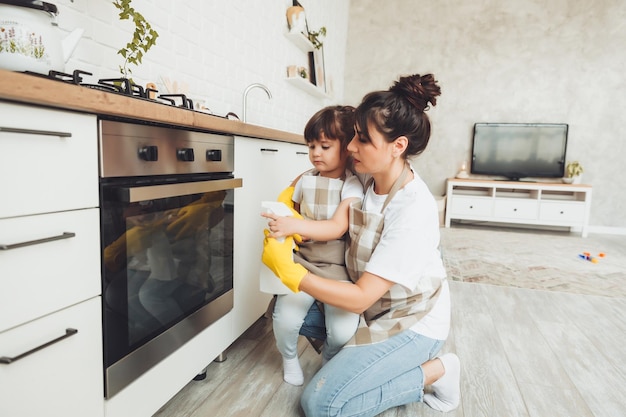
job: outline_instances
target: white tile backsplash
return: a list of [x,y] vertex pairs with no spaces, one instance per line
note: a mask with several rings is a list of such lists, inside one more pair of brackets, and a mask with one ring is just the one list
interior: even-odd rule
[[[325,105],[342,101],[343,71],[347,31],[348,1],[336,2],[329,0],[302,2],[311,18],[307,20],[313,30],[325,25],[328,30],[325,48],[326,72],[334,81],[334,96],[328,99],[315,98],[285,82],[286,67],[293,64],[306,65],[307,57],[283,35],[287,31],[285,14],[291,0],[241,1],[217,0],[134,0],[131,5],[139,11],[159,34],[156,45],[147,52],[140,67],[131,66],[133,79],[140,84],[155,82],[159,88],[164,88],[163,77],[188,87],[186,92],[192,98],[204,100],[206,106],[219,116],[231,111],[242,117],[242,102],[244,89],[251,83],[263,83],[269,88],[273,97],[270,101],[260,89],[249,94],[247,114],[249,123],[302,134],[305,123],[313,113]],[[54,3],[59,7],[58,23],[62,30],[69,31],[77,27],[83,28],[85,32],[74,54],[65,67],[69,71],[78,68],[93,72],[98,78],[117,77],[123,58],[116,52],[130,40],[134,26],[130,20],[120,21],[111,0],[60,0]]]

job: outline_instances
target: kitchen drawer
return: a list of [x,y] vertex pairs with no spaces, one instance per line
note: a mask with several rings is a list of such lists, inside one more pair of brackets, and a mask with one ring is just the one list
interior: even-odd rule
[[467,216],[491,216],[493,205],[493,198],[470,197],[454,196],[451,199],[451,204],[448,209],[452,215]]
[[[7,219],[0,219],[0,331],[10,328],[101,294],[100,275],[99,211],[95,209],[80,210]],[[21,243],[41,240],[47,238],[61,238],[59,239],[20,247]],[[72,238],[63,233],[75,233]]]
[[[65,335],[66,337],[41,349],[9,363],[0,363],[0,415],[8,417],[28,417],[39,416],[62,417],[102,417],[104,412],[102,359],[101,298],[96,297],[89,300],[7,331],[0,333],[0,357],[13,358]],[[77,330],[76,334],[68,333],[67,329]]]
[[99,206],[98,204],[97,116],[0,102],[0,193],[2,200],[0,207],[0,218]]
[[585,203],[573,202],[542,202],[540,208],[540,220],[545,221],[554,221],[566,223],[583,223],[585,214]]
[[505,219],[520,220],[536,220],[538,217],[538,210],[539,204],[537,200],[531,199],[527,200],[523,199],[496,199],[494,207],[494,217],[505,220]]

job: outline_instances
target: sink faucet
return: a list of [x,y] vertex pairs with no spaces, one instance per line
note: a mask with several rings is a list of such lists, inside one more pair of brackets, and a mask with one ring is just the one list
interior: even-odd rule
[[243,96],[243,100],[242,121],[246,123],[247,115],[247,97],[250,91],[255,88],[260,88],[264,90],[266,92],[269,99],[273,99],[271,93],[268,88],[264,85],[259,83],[255,83],[250,85],[245,89]]

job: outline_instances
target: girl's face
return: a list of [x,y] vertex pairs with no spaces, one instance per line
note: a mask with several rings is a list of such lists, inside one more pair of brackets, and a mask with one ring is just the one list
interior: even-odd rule
[[393,143],[387,142],[384,136],[370,123],[368,129],[371,140],[364,136],[359,126],[355,126],[355,135],[347,147],[353,158],[354,169],[359,173],[368,174],[375,174],[387,171],[393,160],[392,153]]
[[314,167],[320,172],[320,177],[339,178],[343,176],[345,169],[347,154],[346,152],[341,152],[341,145],[339,140],[327,138],[323,133],[319,139],[308,143],[309,151],[309,158]]

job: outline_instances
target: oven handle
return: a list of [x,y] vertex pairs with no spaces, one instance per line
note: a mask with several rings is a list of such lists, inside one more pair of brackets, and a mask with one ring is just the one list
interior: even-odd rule
[[150,200],[210,192],[226,190],[242,187],[242,178],[235,178],[233,179],[211,180],[207,181],[191,182],[135,187],[124,187],[117,189],[120,191],[117,195],[119,201],[127,203],[132,203]]

